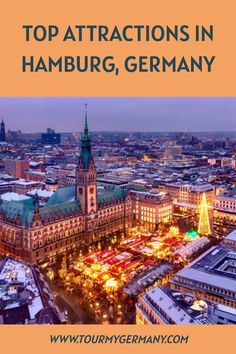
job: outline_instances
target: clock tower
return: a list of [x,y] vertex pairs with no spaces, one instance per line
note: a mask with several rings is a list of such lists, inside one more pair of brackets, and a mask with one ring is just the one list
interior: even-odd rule
[[76,171],[76,199],[79,200],[83,214],[89,216],[93,216],[97,211],[97,176],[96,169],[93,158],[91,150],[91,141],[89,132],[88,128],[87,115],[87,103],[85,106],[85,120],[84,129],[81,136],[81,149]]

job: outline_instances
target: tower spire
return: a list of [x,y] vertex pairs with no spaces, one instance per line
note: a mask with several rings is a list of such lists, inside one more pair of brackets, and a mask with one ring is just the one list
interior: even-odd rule
[[88,127],[87,116],[87,104],[85,104],[85,116],[84,129],[81,135],[81,147],[79,163],[82,163],[83,167],[83,168],[88,169],[91,163],[93,163],[93,159],[91,151],[91,141]]
[[87,103],[85,103],[85,117],[84,132],[86,134],[88,134],[88,128],[87,113]]
[[81,208],[84,214],[88,215],[97,211],[97,178],[96,169],[92,154],[91,147],[91,141],[89,132],[88,128],[87,115],[87,104],[85,104],[85,114],[84,129],[81,135],[81,149],[76,171],[76,200],[79,200]]

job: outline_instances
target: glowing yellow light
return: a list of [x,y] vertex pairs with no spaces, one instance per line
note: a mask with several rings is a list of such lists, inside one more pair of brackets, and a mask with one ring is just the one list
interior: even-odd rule
[[94,270],[100,270],[101,269],[101,265],[99,264],[93,264],[91,268]]
[[204,193],[203,192],[202,201],[200,205],[200,212],[198,228],[198,233],[201,235],[211,235],[211,229],[210,225],[208,207],[206,198],[206,194]]
[[118,285],[117,279],[116,281],[114,278],[111,278],[107,280],[105,284],[105,286],[107,290],[113,290],[117,289]]
[[179,228],[175,226],[171,226],[169,231],[169,235],[176,236],[179,234]]
[[49,270],[47,274],[48,278],[52,281],[54,278],[54,271],[53,270]]
[[144,155],[141,160],[144,161],[150,161],[151,159],[149,156],[145,155]]

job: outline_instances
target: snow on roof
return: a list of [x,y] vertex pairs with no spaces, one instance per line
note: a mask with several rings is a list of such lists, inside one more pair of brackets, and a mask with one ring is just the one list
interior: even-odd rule
[[143,179],[135,179],[137,180],[133,180],[132,183],[144,184],[148,184],[146,183],[148,182]]
[[202,238],[197,238],[190,242],[185,245],[181,246],[180,248],[175,250],[174,254],[180,254],[184,256],[185,255],[189,254],[189,255],[203,247],[210,242],[208,238],[206,237],[200,237]]
[[41,163],[39,162],[31,161],[29,162],[30,166],[37,166]]
[[5,201],[21,201],[26,200],[31,198],[25,195],[20,194],[13,192],[8,192],[6,193],[5,193],[1,195],[1,199]]
[[45,172],[37,171],[30,169],[29,168],[26,172],[30,173],[34,175],[41,176],[46,176],[46,173]]
[[161,307],[164,312],[177,324],[189,324],[193,322],[192,319],[185,310],[175,304],[170,296],[159,287],[156,287],[156,288],[149,290],[147,294],[151,298],[154,303]]
[[222,192],[215,196],[214,197],[215,200],[225,201],[229,201],[234,202],[236,199],[236,193]]
[[236,243],[236,228],[235,230],[230,233],[230,234],[225,237],[225,240],[235,241]]
[[197,192],[205,192],[211,190],[213,190],[213,186],[212,185],[207,183],[203,184],[198,184],[184,183],[179,181],[177,182],[172,182],[166,183],[167,186],[178,187],[188,188],[192,191]]
[[218,310],[221,311],[235,315],[236,315],[236,309],[232,308],[231,307],[220,304],[218,304],[217,307]]
[[32,302],[33,303],[28,306],[28,307],[30,315],[30,318],[33,319],[34,319],[36,315],[43,307],[42,301],[40,297],[38,296],[34,298]]
[[25,179],[20,179],[16,181],[15,180],[15,184],[22,185],[26,185],[24,186],[38,184],[39,182],[24,180]]
[[[6,261],[0,274],[2,280],[11,285],[12,282],[17,281],[23,283],[26,289],[32,292],[34,295],[32,298],[32,303],[29,303],[28,308],[30,315],[30,319],[34,319],[36,314],[44,307],[40,296],[39,291],[32,272],[31,268],[27,265],[23,263],[9,258]],[[21,306],[18,301],[14,301],[5,308],[12,308]],[[2,291],[0,288],[0,298],[2,295],[6,296],[10,294],[8,290],[3,289]]]
[[190,203],[175,201],[174,200],[174,205],[187,208],[196,209],[197,207],[198,206]]
[[192,185],[192,191],[198,192],[202,192],[210,190],[214,189],[213,188],[211,184],[203,184],[201,185]]
[[16,277],[17,280],[25,284],[25,283],[31,279],[32,280],[33,280],[33,276],[31,271],[29,267],[22,263],[14,260],[12,259],[7,259],[1,272],[1,276],[2,274],[4,276],[4,280],[11,284],[12,280],[12,277]]
[[236,292],[236,283],[235,279],[231,279],[224,276],[223,277],[219,275],[213,274],[192,268],[193,267],[188,267],[179,271],[176,275],[177,277],[181,277],[194,280],[194,281],[198,281],[206,284],[232,291],[232,292]]
[[37,194],[39,197],[46,198],[50,198],[54,193],[55,192],[39,189],[35,189],[30,191],[26,194],[30,195],[34,195],[33,196]]

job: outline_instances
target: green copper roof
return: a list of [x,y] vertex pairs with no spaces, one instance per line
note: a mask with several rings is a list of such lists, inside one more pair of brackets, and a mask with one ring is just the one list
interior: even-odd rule
[[75,197],[75,185],[71,185],[71,186],[62,187],[57,189],[56,191],[51,197],[48,201],[46,205],[47,207],[57,205],[55,204],[59,204],[67,202],[74,201]]
[[[59,217],[69,215],[80,210],[80,206],[79,201],[74,201],[75,191],[75,186],[68,186],[70,187],[59,188],[53,195],[45,206],[39,209],[41,220],[47,220],[54,217]],[[8,218],[15,220],[19,217],[21,225],[25,226],[32,223],[35,210],[36,206],[32,198],[28,198],[30,199],[19,201],[3,201],[0,206],[1,212]]]
[[[71,203],[76,200],[75,199],[75,185],[59,188],[56,191],[49,200],[44,208],[62,204],[67,203]],[[98,201],[98,206],[100,206],[105,203],[111,203],[119,200],[124,201],[126,196],[127,191],[123,189],[103,189],[98,191],[97,199]],[[76,202],[79,203],[79,201]]]
[[49,218],[52,217],[63,215],[67,215],[71,213],[73,213],[80,210],[80,205],[79,201],[75,200],[75,185],[71,185],[73,186],[62,187],[64,188],[58,188],[57,190],[48,201],[46,205],[42,208],[40,208],[40,214],[42,219],[44,220]]
[[131,190],[136,191],[145,191],[145,187],[144,186],[140,186],[136,185],[135,187],[135,185],[131,185],[130,187],[129,185],[129,190],[133,191]]
[[123,189],[119,189],[107,190],[105,189],[100,191],[99,190],[97,198],[98,200],[98,205],[99,207],[105,204],[109,204],[118,201],[124,201],[126,197],[127,191]]
[[[75,185],[66,187],[60,188],[54,193],[45,206],[39,208],[40,216],[42,220],[46,221],[51,218],[58,217],[62,217],[77,212],[81,210],[79,201],[75,199]],[[26,200],[20,201],[3,201],[0,206],[1,212],[7,217],[15,220],[19,217],[20,222],[22,226],[26,226],[32,223],[35,210],[36,206],[33,199],[31,198]],[[125,201],[126,196],[127,192],[125,189],[104,189],[98,191],[97,200],[99,208],[112,204],[116,202],[121,202]]]
[[34,210],[33,199],[31,203],[30,202],[26,203],[26,201],[16,202],[18,201],[4,201],[1,203],[1,207],[0,207],[3,214],[8,218],[14,219],[15,220],[19,217],[21,225],[25,225],[32,222],[34,213]]
[[72,213],[78,212],[80,209],[80,205],[78,201],[68,201],[70,202],[66,202],[54,205],[55,206],[46,206],[42,208],[40,208],[40,215],[42,220],[46,220],[51,218],[64,216],[69,215]]

